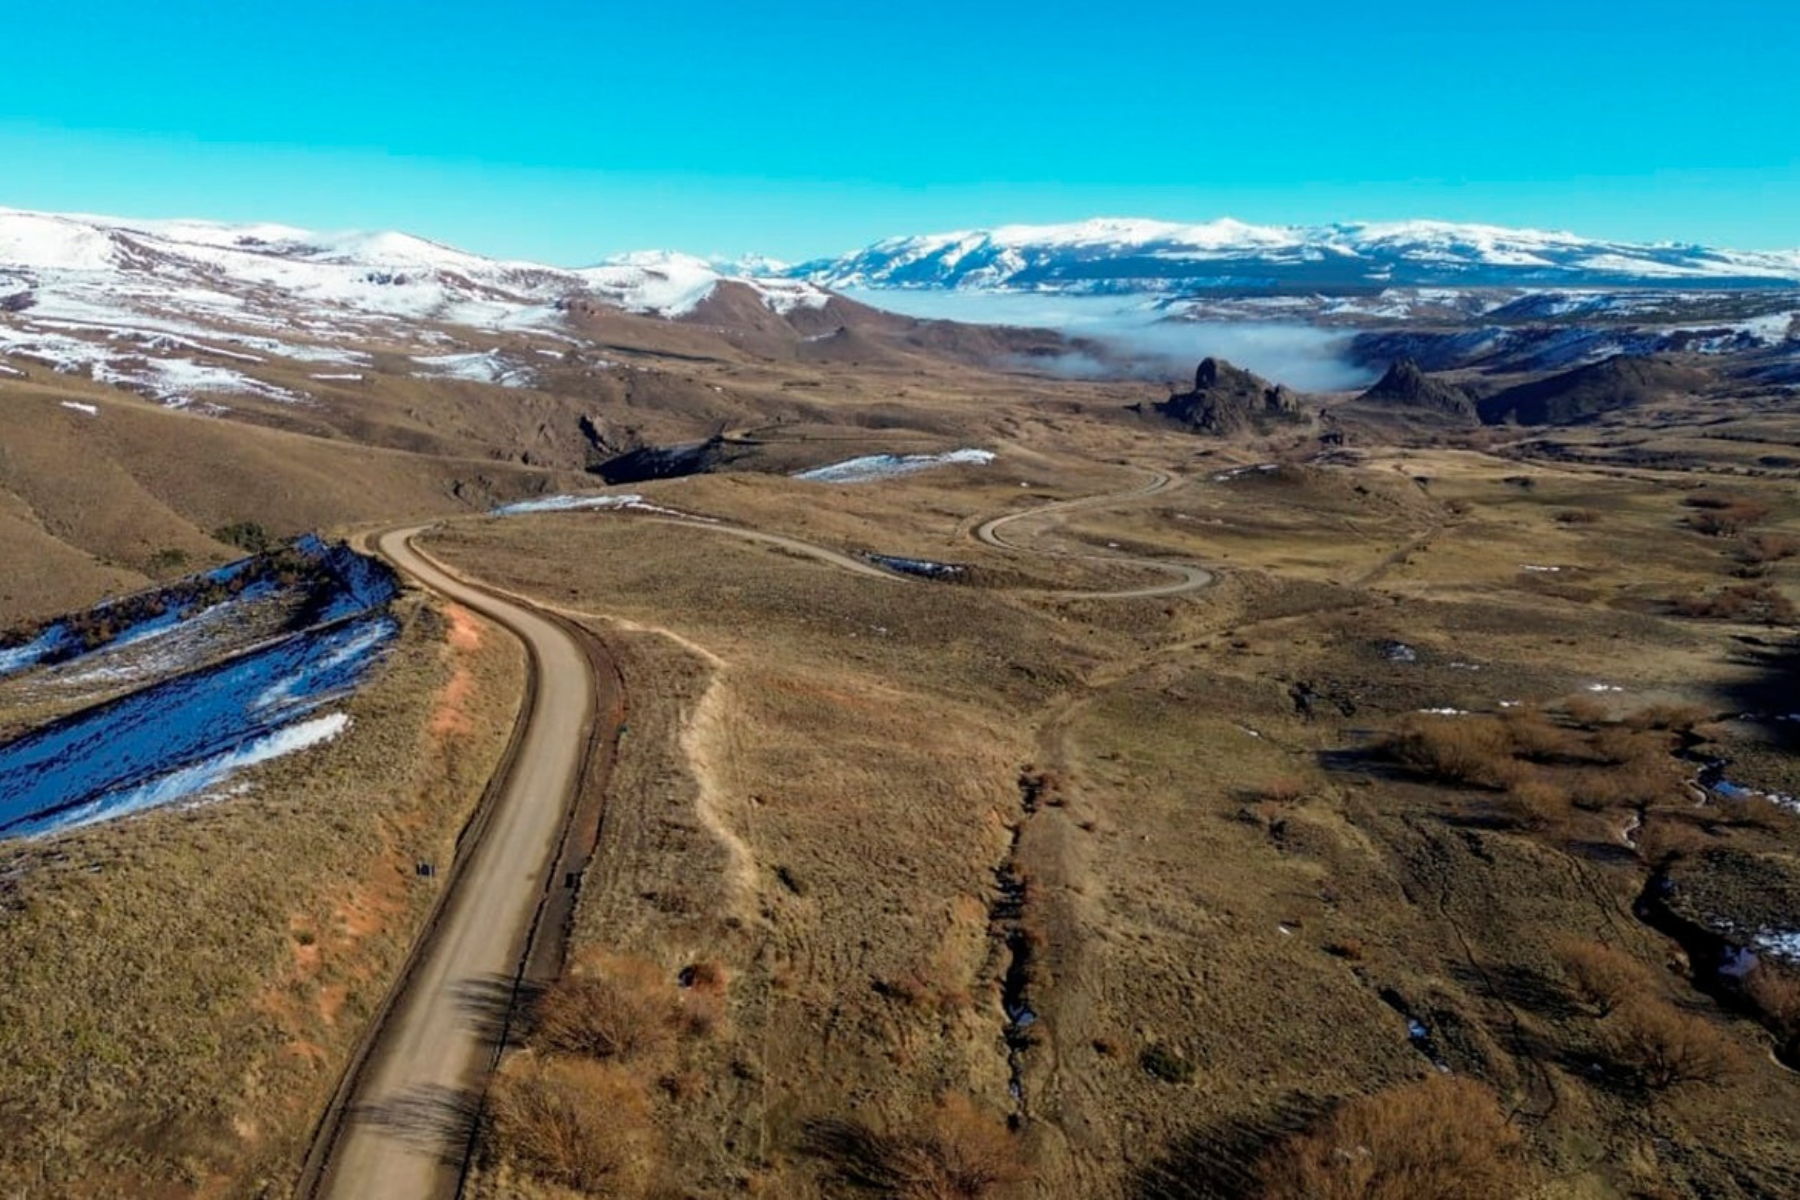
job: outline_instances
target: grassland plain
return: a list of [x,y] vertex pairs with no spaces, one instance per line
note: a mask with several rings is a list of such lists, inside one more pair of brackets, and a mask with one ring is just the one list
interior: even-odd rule
[[241,778],[244,791],[226,802],[170,809],[37,842],[0,846],[0,952],[9,977],[0,1001],[0,1193],[86,1197],[282,1195],[346,1058],[419,928],[434,885],[413,878],[416,861],[445,861],[507,738],[523,684],[523,657],[515,643],[461,608],[440,609],[409,593],[400,603],[404,631],[388,665],[348,705],[351,734],[299,758],[268,763]]
[[[1635,915],[1649,879],[1672,869],[1648,831],[1688,830],[1683,870],[1729,880],[1735,863],[1788,861],[1794,822],[1695,804],[1673,751],[1729,757],[1748,787],[1793,791],[1796,771],[1779,723],[1740,719],[1744,695],[1767,694],[1787,619],[1684,616],[1677,601],[1741,582],[1745,546],[1695,528],[1696,494],[1724,490],[1759,507],[1762,536],[1791,536],[1800,514],[1783,482],[1519,462],[1463,449],[1373,451],[1225,476],[1231,460],[1185,461],[1183,444],[1109,424],[1087,434],[1020,429],[1019,460],[829,493],[791,481],[722,477],[654,485],[658,502],[825,544],[972,563],[970,585],[875,580],[721,534],[590,512],[460,524],[430,538],[431,551],[469,572],[588,615],[621,646],[634,715],[595,874],[576,923],[577,972],[671,988],[675,1004],[711,997],[652,1053],[618,1059],[651,1134],[631,1144],[632,1169],[588,1190],[703,1195],[935,1194],[915,1164],[973,1153],[939,1135],[948,1104],[965,1130],[1010,1119],[1013,1163],[972,1194],[1180,1197],[1257,1195],[1267,1148],[1349,1096],[1376,1094],[1447,1068],[1486,1083],[1523,1139],[1528,1194],[1569,1197],[1782,1195],[1800,1186],[1794,1077],[1768,1055],[1769,1034],[1687,951]],[[1107,575],[1099,562],[1009,554],[968,538],[980,517],[1050,499],[1130,487],[1119,461],[1186,468],[1182,487],[1112,508],[1076,511],[1033,534],[1055,547],[1223,564],[1219,585],[1189,596],[1129,602],[1048,598],[1045,593]],[[1735,1046],[1730,1072],[1653,1087],[1624,1048],[1647,1019],[1596,1015],[1566,964],[1570,938],[1605,942],[1643,967],[1644,1000]],[[1487,721],[1507,729],[1501,784],[1424,776],[1379,749],[1393,730]],[[483,1195],[556,1192],[501,1140],[488,1142]],[[1685,744],[1629,717],[1680,704],[1705,710]],[[1758,580],[1791,597],[1793,562],[1758,563]],[[554,1065],[566,1051],[540,1041],[524,1058]]]

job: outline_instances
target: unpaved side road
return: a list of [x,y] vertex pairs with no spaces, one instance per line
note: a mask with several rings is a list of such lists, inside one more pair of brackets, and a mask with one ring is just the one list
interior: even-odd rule
[[1128,491],[1059,501],[1024,511],[989,519],[976,528],[973,535],[984,544],[1007,551],[1155,569],[1178,577],[1172,583],[1120,590],[1071,590],[1052,593],[1059,599],[1135,599],[1167,596],[1197,591],[1215,582],[1215,572],[1191,564],[1113,554],[1067,552],[1020,544],[1003,536],[1008,528],[1031,526],[1038,535],[1058,523],[1063,515],[1085,509],[1103,508],[1156,495],[1178,486],[1176,477],[1162,471],[1151,471],[1145,485]]
[[421,584],[493,619],[522,639],[532,659],[532,690],[508,772],[484,814],[480,828],[445,883],[446,897],[371,1041],[321,1128],[320,1140],[301,1184],[301,1194],[344,1200],[419,1200],[456,1194],[468,1151],[471,1126],[537,918],[551,880],[589,749],[596,702],[594,671],[587,650],[563,627],[537,612],[451,577],[410,545],[422,526],[385,532],[375,540],[380,553]]

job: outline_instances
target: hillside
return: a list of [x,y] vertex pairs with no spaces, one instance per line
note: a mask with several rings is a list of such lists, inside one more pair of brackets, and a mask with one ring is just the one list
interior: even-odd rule
[[1483,424],[1559,425],[1582,421],[1610,411],[1635,407],[1680,396],[1701,393],[1711,382],[1706,373],[1662,358],[1643,358],[1621,355],[1603,361],[1511,387],[1480,401],[1479,414]]

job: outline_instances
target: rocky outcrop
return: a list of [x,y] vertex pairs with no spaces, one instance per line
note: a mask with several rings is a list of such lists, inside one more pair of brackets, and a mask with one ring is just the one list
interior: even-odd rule
[[1294,422],[1303,418],[1298,396],[1284,385],[1277,385],[1220,359],[1208,357],[1198,365],[1193,391],[1176,394],[1154,406],[1158,413],[1198,431],[1219,435],[1230,435],[1248,431],[1261,431],[1278,422]]
[[1516,424],[1526,426],[1562,425],[1581,422],[1615,410],[1631,408],[1702,392],[1711,381],[1706,372],[1661,358],[1622,355],[1503,390],[1483,400],[1479,406],[1480,419],[1486,424]]
[[1385,375],[1356,400],[1361,405],[1437,414],[1472,423],[1476,418],[1476,401],[1461,388],[1428,375],[1412,358],[1403,357],[1393,361]]

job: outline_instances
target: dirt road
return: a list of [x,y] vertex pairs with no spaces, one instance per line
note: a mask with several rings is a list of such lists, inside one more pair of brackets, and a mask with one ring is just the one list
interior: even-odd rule
[[1144,486],[1126,491],[1059,501],[1017,513],[992,518],[975,528],[974,536],[984,544],[1007,551],[1153,569],[1177,576],[1172,583],[1119,590],[1071,590],[1052,593],[1062,599],[1131,599],[1159,597],[1187,593],[1210,586],[1215,580],[1214,572],[1189,564],[1115,554],[1062,551],[1017,542],[1003,536],[1003,531],[1017,527],[1022,530],[1030,528],[1036,536],[1059,524],[1063,516],[1081,510],[1108,507],[1162,493],[1177,486],[1177,478],[1165,472],[1153,471]]
[[593,670],[586,651],[567,630],[541,614],[452,578],[410,546],[417,527],[386,532],[375,541],[382,554],[421,584],[497,621],[522,639],[532,656],[531,691],[510,768],[488,808],[484,826],[451,875],[440,880],[447,896],[364,1057],[347,1077],[344,1094],[328,1116],[299,1191],[306,1196],[400,1200],[455,1195],[482,1089],[496,1056],[496,1032],[509,1009],[536,916],[555,860],[588,749],[596,698]]

